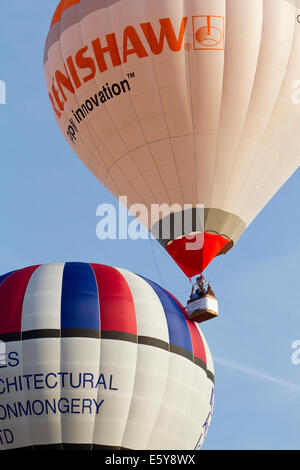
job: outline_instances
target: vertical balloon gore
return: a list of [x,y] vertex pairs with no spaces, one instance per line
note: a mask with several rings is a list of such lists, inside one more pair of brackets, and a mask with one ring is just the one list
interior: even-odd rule
[[191,277],[203,272],[213,259],[220,254],[226,253],[232,246],[232,242],[223,236],[218,234],[201,233],[196,235],[192,238],[187,236],[169,242],[166,248],[167,251],[184,273],[189,277]]

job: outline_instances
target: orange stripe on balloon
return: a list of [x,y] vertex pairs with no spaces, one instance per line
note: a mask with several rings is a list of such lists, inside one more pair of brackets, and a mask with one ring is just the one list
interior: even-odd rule
[[72,6],[80,3],[81,0],[61,0],[55,12],[51,23],[50,28],[55,24],[59,22],[63,13]]

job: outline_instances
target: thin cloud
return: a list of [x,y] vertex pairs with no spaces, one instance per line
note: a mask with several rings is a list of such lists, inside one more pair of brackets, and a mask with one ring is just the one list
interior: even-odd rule
[[300,392],[300,386],[273,376],[259,370],[242,365],[229,360],[220,358],[221,357],[215,357],[214,362],[221,365],[231,369],[235,370],[252,377],[256,379],[272,383],[285,388],[291,391],[296,392]]

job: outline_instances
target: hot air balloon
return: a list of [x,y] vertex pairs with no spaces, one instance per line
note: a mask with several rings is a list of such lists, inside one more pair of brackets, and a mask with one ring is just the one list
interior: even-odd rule
[[30,267],[0,276],[0,339],[5,346],[5,359],[0,361],[0,449],[27,448],[82,449],[197,449],[201,447],[211,421],[214,399],[214,366],[206,340],[196,324],[188,320],[184,309],[172,295],[153,282],[128,271],[98,264],[76,263],[56,263]]
[[[112,0],[105,2],[90,0],[61,0],[53,17],[45,48],[44,67],[49,96],[57,123],[73,149],[90,170],[115,196],[127,195],[129,204],[140,203],[149,207],[154,204],[168,206],[154,221],[142,220],[188,277],[202,272],[215,256],[228,252],[251,222],[296,169],[300,161],[300,143],[299,132],[300,108],[292,100],[293,87],[300,76],[300,0],[294,0],[127,0]],[[196,246],[187,248],[187,242],[192,236]]]

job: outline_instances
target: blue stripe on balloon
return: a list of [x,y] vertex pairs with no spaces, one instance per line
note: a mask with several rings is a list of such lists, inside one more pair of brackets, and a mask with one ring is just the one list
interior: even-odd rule
[[66,263],[64,269],[63,276],[61,306],[61,329],[85,329],[100,330],[100,315],[97,285],[93,270],[89,264],[85,263]]
[[0,286],[2,282],[4,282],[5,279],[12,274],[16,272],[16,270],[12,271],[1,276],[0,277]]
[[169,340],[171,345],[178,346],[188,351],[193,355],[193,348],[190,334],[188,326],[185,318],[180,308],[176,302],[165,290],[155,283],[143,277],[144,280],[150,285],[157,295],[163,307],[165,314],[167,322],[169,333]]

